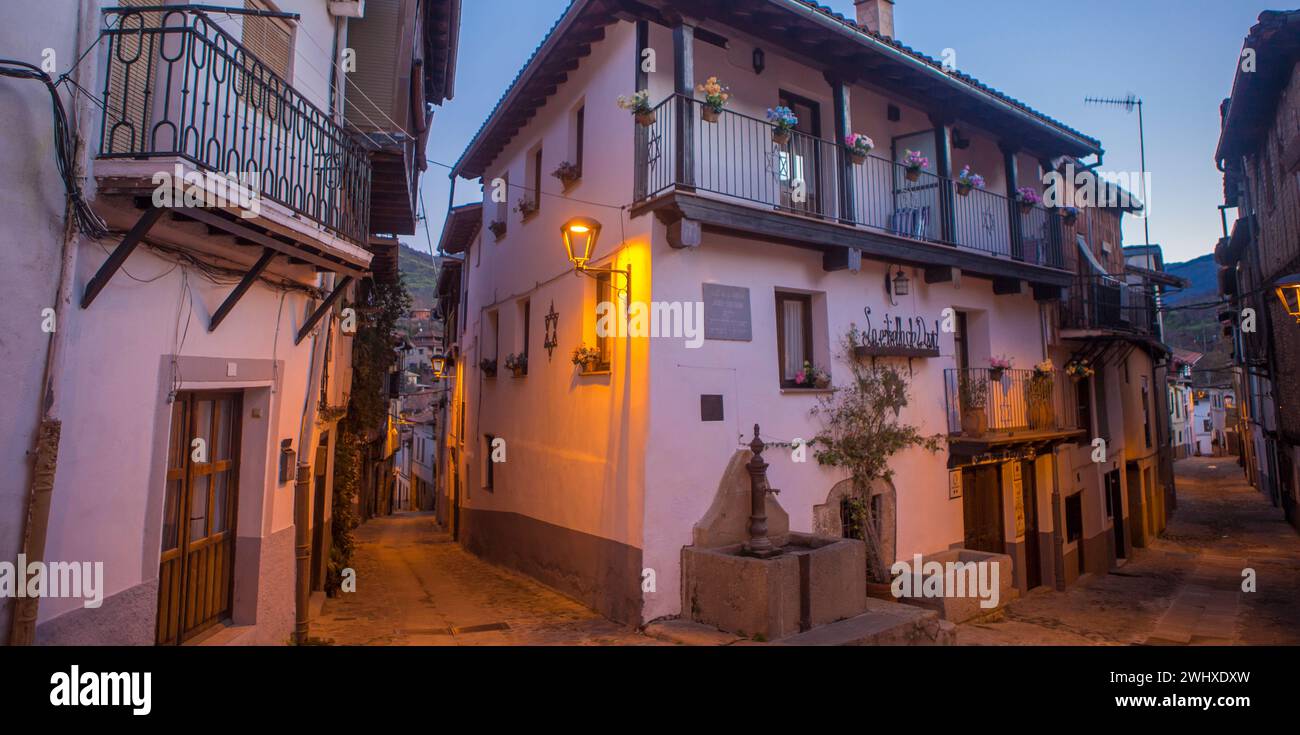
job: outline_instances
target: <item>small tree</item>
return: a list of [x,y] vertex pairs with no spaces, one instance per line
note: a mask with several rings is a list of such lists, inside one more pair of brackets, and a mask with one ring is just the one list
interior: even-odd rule
[[816,458],[820,465],[842,468],[848,472],[853,482],[854,496],[849,505],[867,545],[868,578],[880,584],[889,580],[888,566],[893,560],[885,559],[877,530],[878,522],[867,499],[871,484],[878,479],[891,480],[893,473],[888,463],[895,453],[918,446],[934,453],[940,446],[940,436],[923,436],[917,427],[900,422],[901,409],[908,405],[908,379],[892,366],[865,365],[854,356],[853,347],[857,342],[856,327],[845,337],[843,357],[854,377],[850,385],[836,388],[830,396],[823,397],[813,413],[821,418],[824,427],[813,440]]

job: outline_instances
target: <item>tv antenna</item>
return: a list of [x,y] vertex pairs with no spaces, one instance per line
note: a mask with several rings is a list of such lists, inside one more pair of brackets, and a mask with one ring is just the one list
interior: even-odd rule
[[1144,210],[1143,217],[1145,244],[1150,246],[1149,219],[1149,213],[1146,188],[1147,170],[1145,160],[1145,141],[1143,117],[1143,99],[1130,92],[1122,98],[1085,97],[1085,103],[1122,108],[1128,113],[1132,113],[1135,108],[1138,114],[1140,153],[1142,201]]

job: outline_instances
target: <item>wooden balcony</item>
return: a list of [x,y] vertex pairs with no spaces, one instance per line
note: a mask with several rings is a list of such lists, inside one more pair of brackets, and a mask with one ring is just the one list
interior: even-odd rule
[[1128,336],[1151,339],[1159,339],[1157,299],[1154,289],[1145,283],[1127,283],[1122,276],[1098,275],[1077,275],[1060,303],[1062,336],[1068,338],[1095,336]]
[[975,445],[1009,444],[1057,439],[1084,433],[1078,417],[1074,382],[1060,370],[1041,372],[1030,369],[967,368],[945,370],[945,392],[950,440]]
[[791,130],[786,141],[775,141],[773,124],[724,109],[714,122],[703,121],[703,103],[679,94],[661,102],[654,110],[654,122],[637,133],[635,197],[643,209],[652,209],[670,195],[682,193],[840,227],[838,240],[871,255],[870,239],[882,244],[885,254],[924,265],[948,265],[996,277],[1064,286],[1068,281],[1059,216],[1041,206],[1024,207],[1007,196],[987,190],[962,190],[954,180],[922,171],[909,174],[906,166],[872,155],[856,159],[846,146]]

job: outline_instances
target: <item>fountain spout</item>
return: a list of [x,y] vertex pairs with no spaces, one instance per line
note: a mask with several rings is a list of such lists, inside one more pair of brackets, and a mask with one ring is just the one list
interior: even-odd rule
[[755,423],[753,438],[749,444],[753,456],[746,466],[751,478],[751,513],[749,527],[749,539],[744,545],[744,551],[747,555],[764,558],[781,554],[781,549],[775,546],[767,535],[768,531],[766,509],[766,497],[769,493],[777,495],[780,491],[770,487],[766,474],[768,465],[761,456],[766,444],[760,439],[760,427]]

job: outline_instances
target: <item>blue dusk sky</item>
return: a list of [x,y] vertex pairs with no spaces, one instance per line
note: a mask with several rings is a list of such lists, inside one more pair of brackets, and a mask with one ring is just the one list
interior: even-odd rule
[[[1144,100],[1147,168],[1151,173],[1151,242],[1163,245],[1166,262],[1184,261],[1211,251],[1222,230],[1217,206],[1222,203],[1222,179],[1213,160],[1219,129],[1218,104],[1228,95],[1244,37],[1262,10],[1282,7],[1249,0],[1091,0],[1086,3],[1046,2],[1028,3],[1009,0],[897,0],[895,17],[896,33],[902,43],[938,59],[950,47],[960,70],[1099,140],[1106,151],[1103,170],[1140,171],[1138,118],[1122,109],[1084,104],[1084,96],[1121,97],[1133,92]],[[426,156],[447,165],[457,159],[537,45],[568,5],[570,0],[464,0],[455,98],[437,112]],[[432,164],[423,180],[422,198],[429,218],[406,243],[422,251],[436,245],[448,205],[448,169]],[[1144,238],[1141,220],[1125,217],[1125,245],[1141,244]],[[457,205],[482,198],[477,182],[457,183]],[[854,15],[852,0],[822,0],[824,4],[850,18]]]

